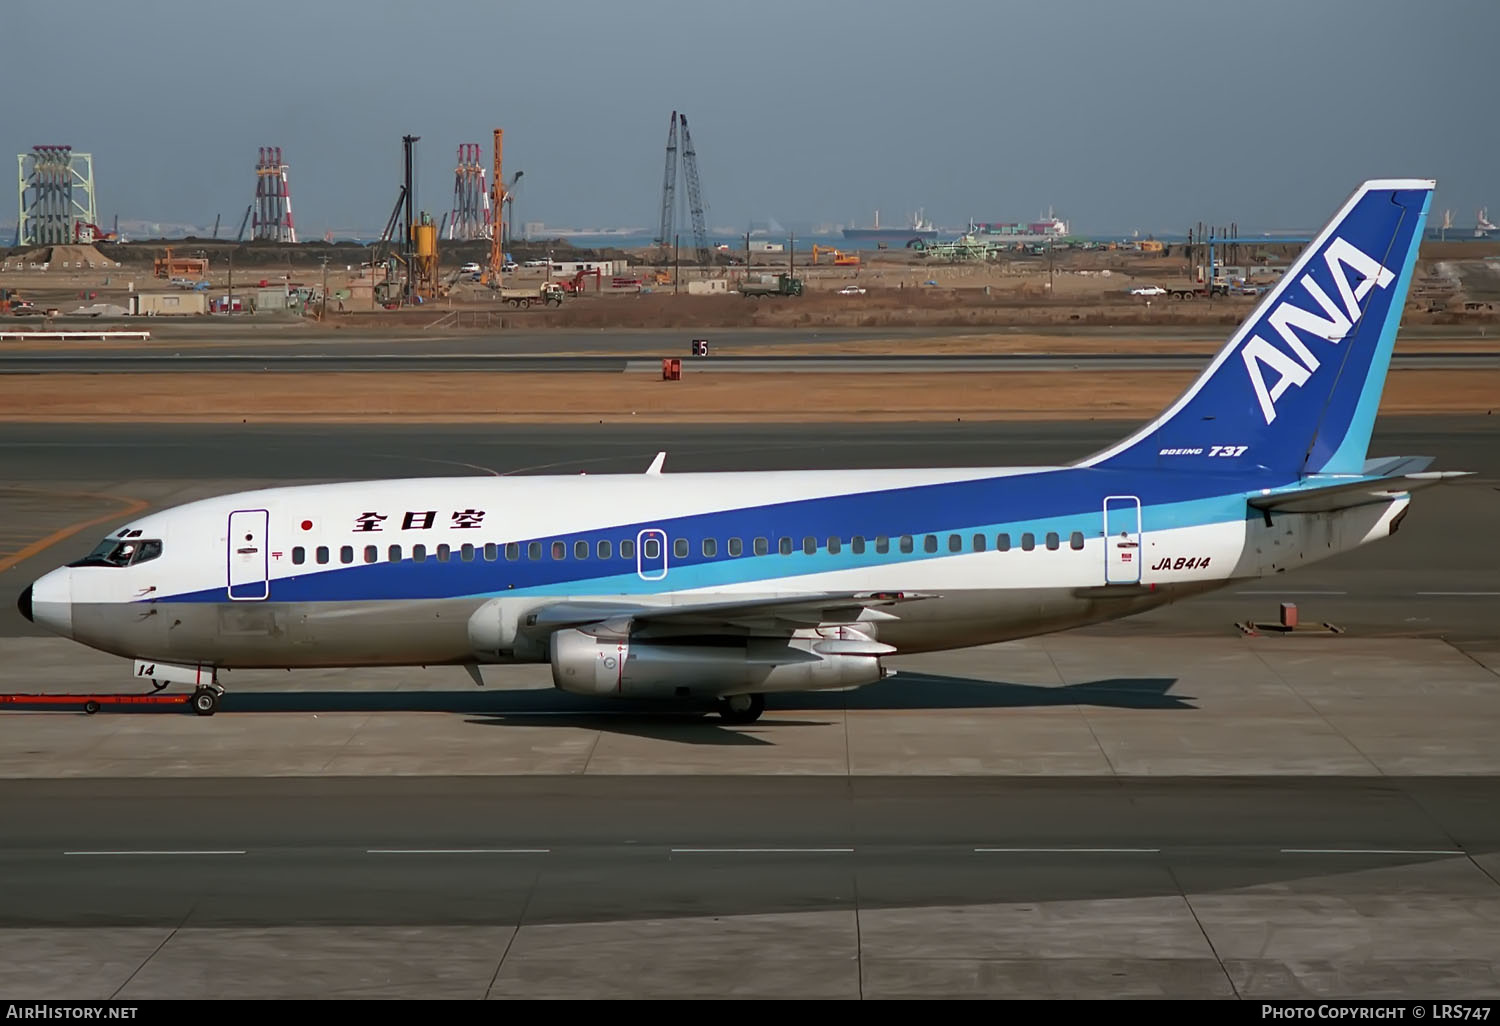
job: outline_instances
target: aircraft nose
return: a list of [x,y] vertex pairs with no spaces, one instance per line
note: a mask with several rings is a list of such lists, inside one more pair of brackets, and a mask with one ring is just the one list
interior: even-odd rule
[[73,637],[72,582],[69,569],[58,569],[41,577],[23,591],[18,604],[22,614],[40,626],[64,637]]

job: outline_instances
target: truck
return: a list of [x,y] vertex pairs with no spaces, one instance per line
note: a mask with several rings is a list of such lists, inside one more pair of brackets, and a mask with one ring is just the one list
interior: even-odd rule
[[1214,283],[1210,286],[1201,282],[1168,285],[1164,287],[1165,295],[1172,300],[1191,300],[1198,297],[1223,296],[1229,296],[1231,291],[1229,284],[1221,280]]
[[562,305],[564,298],[564,292],[560,285],[550,282],[544,285],[527,288],[502,288],[498,290],[499,299],[516,307],[528,307],[535,303]]
[[801,296],[804,288],[802,279],[779,273],[774,280],[753,281],[748,279],[740,283],[738,291],[746,297],[775,296]]

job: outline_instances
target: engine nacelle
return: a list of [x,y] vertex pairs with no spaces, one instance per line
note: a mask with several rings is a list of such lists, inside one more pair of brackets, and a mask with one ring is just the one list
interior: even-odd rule
[[551,662],[554,684],[561,690],[580,695],[632,698],[680,698],[781,691],[806,691],[872,684],[887,675],[879,656],[895,649],[869,641],[825,641],[815,638],[746,638],[732,645],[642,642],[623,635],[591,634],[579,629],[565,629],[552,635]]

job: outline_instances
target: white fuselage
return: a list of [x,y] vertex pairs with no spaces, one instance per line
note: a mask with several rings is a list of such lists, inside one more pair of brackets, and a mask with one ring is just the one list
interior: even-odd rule
[[[549,660],[549,630],[528,631],[528,615],[559,602],[627,601],[650,607],[836,593],[918,593],[926,598],[862,615],[854,630],[898,652],[914,652],[990,643],[1124,616],[1237,580],[1282,571],[1384,537],[1407,498],[1325,514],[1246,515],[1246,490],[1217,491],[1212,481],[1067,468],[968,469],[431,479],[276,488],[204,500],[144,517],[111,536],[133,543],[160,542],[159,555],[130,565],[73,565],[38,580],[31,599],[37,621],[94,648],[134,658],[222,668],[537,662]],[[818,637],[820,625],[745,616],[722,631],[752,636]]]

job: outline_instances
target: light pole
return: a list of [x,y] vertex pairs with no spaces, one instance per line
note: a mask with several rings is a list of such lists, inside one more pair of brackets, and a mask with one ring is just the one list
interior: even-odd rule
[[320,322],[326,318],[327,296],[327,274],[328,256],[321,257],[322,273],[321,309],[318,318]]

